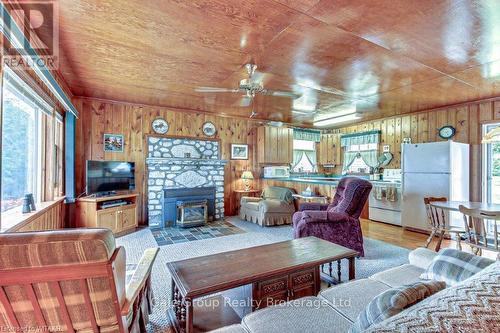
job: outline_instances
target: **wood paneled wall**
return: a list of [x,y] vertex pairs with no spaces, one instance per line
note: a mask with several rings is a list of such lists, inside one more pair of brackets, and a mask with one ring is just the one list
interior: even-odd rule
[[24,217],[24,222],[8,230],[8,232],[23,232],[34,231],[55,230],[64,228],[65,224],[65,208],[63,200],[65,198],[60,198],[49,204],[40,204],[44,207],[38,207],[38,212],[30,213],[29,217]]
[[[136,163],[136,190],[141,194],[138,201],[139,205],[139,223],[147,223],[146,190],[147,192],[145,161],[147,150],[145,144],[147,136],[154,134],[151,128],[151,123],[155,118],[162,117],[168,121],[170,128],[166,136],[205,138],[202,132],[202,126],[204,122],[209,121],[213,122],[217,129],[216,139],[220,140],[221,146],[221,158],[229,161],[225,169],[225,215],[235,215],[237,206],[233,199],[232,189],[239,189],[243,187],[240,177],[242,172],[247,169],[252,171],[258,175],[258,170],[256,162],[256,133],[258,122],[242,118],[231,118],[202,113],[179,111],[165,108],[130,104],[82,98],[75,98],[74,102],[81,115],[77,122],[76,141],[76,188],[78,195],[84,191],[85,183],[85,166],[86,160],[114,160],[131,161]],[[103,152],[103,133],[124,134],[124,153],[117,153]],[[230,160],[230,143],[249,144],[249,160]]]
[[[438,129],[445,125],[451,125],[456,128],[456,134],[452,140],[470,144],[471,200],[481,200],[481,149],[482,125],[486,123],[500,122],[500,98],[496,99],[464,104],[452,107],[425,111],[381,119],[362,123],[342,128],[337,131],[341,133],[352,133],[373,130],[381,130],[381,147],[388,144],[395,157],[387,168],[399,168],[401,164],[401,144],[404,137],[410,137],[413,143],[444,141],[438,135]],[[340,167],[335,169],[337,173],[341,171]]]

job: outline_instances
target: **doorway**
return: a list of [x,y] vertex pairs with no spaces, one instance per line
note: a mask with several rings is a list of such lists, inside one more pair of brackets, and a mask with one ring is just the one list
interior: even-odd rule
[[[495,142],[482,145],[483,153],[483,202],[500,204],[500,142]],[[500,123],[493,124],[489,124],[483,125],[483,136],[487,133],[495,128],[500,127]]]

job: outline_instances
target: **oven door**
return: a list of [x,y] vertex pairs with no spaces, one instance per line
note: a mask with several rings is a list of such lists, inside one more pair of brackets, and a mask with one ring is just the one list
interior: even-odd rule
[[382,184],[374,184],[373,188],[370,194],[369,201],[369,219],[375,221],[393,224],[396,225],[401,225],[401,188],[398,186]]

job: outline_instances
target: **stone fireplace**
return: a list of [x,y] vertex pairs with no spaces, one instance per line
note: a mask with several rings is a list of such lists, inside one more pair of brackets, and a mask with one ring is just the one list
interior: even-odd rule
[[148,152],[146,161],[147,169],[148,199],[148,211],[149,227],[164,227],[168,214],[165,210],[166,203],[165,192],[170,189],[184,189],[188,192],[192,189],[211,188],[215,189],[215,197],[213,201],[213,218],[217,220],[224,218],[224,167],[228,162],[220,159],[219,143],[217,141],[184,139],[148,137]]

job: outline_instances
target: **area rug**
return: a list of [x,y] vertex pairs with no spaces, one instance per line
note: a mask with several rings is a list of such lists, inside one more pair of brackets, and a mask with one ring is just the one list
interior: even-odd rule
[[[227,221],[236,227],[245,231],[244,233],[215,238],[187,242],[162,246],[154,266],[152,274],[152,282],[156,303],[153,313],[150,319],[149,332],[173,332],[168,319],[166,312],[170,305],[170,275],[166,266],[167,262],[175,261],[200,256],[272,243],[292,239],[292,230],[291,226],[271,227],[264,228],[252,223],[235,218],[228,218]],[[380,241],[364,238],[365,257],[356,260],[356,279],[364,278],[381,271],[407,263],[409,250]],[[157,243],[150,229],[143,229],[136,232],[117,239],[117,244],[125,247],[127,255],[127,263],[131,265],[138,262],[144,250],[151,247],[157,247]],[[347,273],[347,267],[343,266],[342,271]]]
[[220,237],[242,233],[246,232],[245,231],[228,222],[224,221],[220,222],[216,221],[203,226],[188,228],[184,228],[168,227],[151,229],[154,238],[159,246],[168,245],[200,240]]

